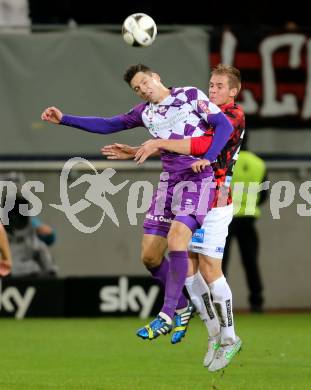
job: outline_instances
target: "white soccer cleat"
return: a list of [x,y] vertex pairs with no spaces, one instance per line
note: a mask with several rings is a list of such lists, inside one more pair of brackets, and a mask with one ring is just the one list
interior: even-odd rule
[[242,343],[241,339],[237,336],[235,343],[230,345],[221,345],[216,353],[214,358],[212,362],[208,368],[209,371],[214,372],[222,369],[229,365],[232,360],[236,354],[240,351]]
[[209,367],[212,362],[214,358],[216,353],[220,347],[220,341],[221,337],[220,334],[213,337],[209,337],[208,340],[208,349],[206,354],[205,355],[203,363],[204,367]]

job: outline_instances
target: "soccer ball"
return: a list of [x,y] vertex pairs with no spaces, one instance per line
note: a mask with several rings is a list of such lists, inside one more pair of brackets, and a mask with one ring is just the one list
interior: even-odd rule
[[127,17],[124,22],[122,26],[122,34],[124,41],[128,44],[132,46],[141,47],[146,47],[151,45],[154,41],[156,37],[157,33],[157,27],[153,19],[149,16],[143,13],[136,13]]

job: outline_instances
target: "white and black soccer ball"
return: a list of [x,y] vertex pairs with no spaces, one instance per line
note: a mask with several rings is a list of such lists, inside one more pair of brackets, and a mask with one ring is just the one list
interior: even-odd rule
[[154,41],[156,37],[157,33],[157,28],[156,24],[152,18],[146,14],[142,13],[136,13],[127,17],[124,22],[122,26],[122,34],[124,41],[128,44],[132,46],[141,47],[147,47],[151,45]]

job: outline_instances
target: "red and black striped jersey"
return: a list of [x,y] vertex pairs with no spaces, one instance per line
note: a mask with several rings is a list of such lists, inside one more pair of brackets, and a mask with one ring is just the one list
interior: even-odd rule
[[[244,134],[245,128],[245,116],[242,107],[233,102],[219,107],[230,121],[234,129],[229,140],[218,156],[216,161],[212,164],[214,171],[216,186],[216,194],[213,207],[221,207],[232,203],[230,183],[232,178],[234,165],[237,159]],[[191,138],[191,154],[196,156],[205,154],[211,144],[214,131],[215,130],[211,127],[206,131],[204,136]]]

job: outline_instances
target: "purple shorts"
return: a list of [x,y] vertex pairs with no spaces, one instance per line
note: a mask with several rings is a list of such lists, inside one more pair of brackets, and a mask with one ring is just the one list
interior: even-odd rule
[[166,237],[173,220],[180,221],[194,231],[202,225],[204,218],[210,209],[215,195],[215,189],[216,185],[212,178],[214,178],[212,168],[210,167],[199,173],[194,173],[191,169],[177,173],[173,173],[163,172],[160,176],[158,187],[154,193],[151,204],[144,221],[144,233],[158,235]]

